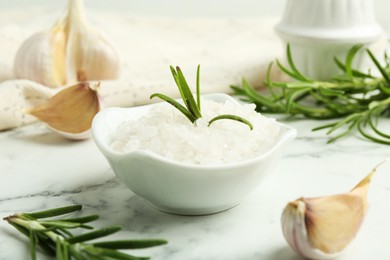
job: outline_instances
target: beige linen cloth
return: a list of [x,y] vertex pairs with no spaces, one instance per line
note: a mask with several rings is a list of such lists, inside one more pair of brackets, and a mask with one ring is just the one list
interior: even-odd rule
[[[122,65],[121,77],[117,80],[101,81],[101,92],[105,107],[118,106],[135,106],[150,102],[149,97],[153,92],[160,92],[176,98],[179,94],[170,73],[169,65],[180,65],[190,85],[194,85],[197,64],[201,64],[201,93],[221,92],[229,93],[231,84],[239,84],[244,77],[255,86],[261,85],[270,62],[283,54],[283,47],[273,30],[277,19],[264,17],[254,18],[237,18],[197,19],[131,16],[115,13],[105,13],[91,10],[87,14],[90,22],[104,32],[115,44],[120,54]],[[35,32],[49,29],[59,16],[60,12],[42,8],[38,8],[31,11],[27,17],[25,10],[12,10],[0,11],[0,130],[9,129],[35,121],[35,117],[25,114],[25,110],[44,102],[62,88],[52,89],[28,80],[16,80],[13,74],[13,61],[16,51],[24,40]]]

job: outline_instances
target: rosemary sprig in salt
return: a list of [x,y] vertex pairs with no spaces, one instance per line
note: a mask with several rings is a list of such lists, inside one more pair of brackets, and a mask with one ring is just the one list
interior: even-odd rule
[[[196,121],[202,117],[201,111],[200,90],[200,66],[199,64],[197,69],[196,84],[196,101],[187,82],[180,68],[171,66],[170,67],[173,77],[180,92],[182,100],[183,100],[184,106],[175,100],[163,94],[155,93],[150,96],[151,99],[157,97],[167,102],[179,110],[183,114],[193,123],[196,125]],[[208,123],[209,127],[213,122],[224,119],[233,120],[248,125],[251,130],[253,129],[253,125],[246,119],[236,115],[227,114],[223,114],[212,118]]]

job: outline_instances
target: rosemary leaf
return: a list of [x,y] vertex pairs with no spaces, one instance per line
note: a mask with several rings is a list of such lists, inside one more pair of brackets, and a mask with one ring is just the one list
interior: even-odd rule
[[304,88],[290,93],[287,98],[286,109],[286,113],[288,114],[290,112],[292,105],[295,100],[300,98],[301,97],[305,95],[312,90],[309,88]]
[[234,115],[227,114],[223,114],[215,117],[209,121],[208,126],[209,126],[214,122],[219,120],[226,119],[237,121],[245,124],[249,126],[250,130],[253,130],[253,125],[247,120],[241,117]]
[[354,46],[349,50],[349,51],[346,57],[345,70],[346,74],[351,81],[355,80],[354,79],[354,75],[352,67],[352,63],[354,59],[355,56],[358,52],[363,46],[362,44],[358,44]]
[[197,104],[198,108],[200,113],[201,113],[201,109],[200,92],[200,63],[197,68],[196,81],[196,88]]
[[38,219],[52,217],[66,214],[81,210],[82,206],[80,205],[73,205],[69,206],[57,208],[31,213],[24,213],[23,215]]
[[58,240],[57,238],[56,243],[56,256],[57,260],[65,260],[63,250],[62,244],[59,238]]
[[75,218],[69,218],[65,220],[63,220],[63,221],[79,223],[87,223],[97,220],[99,217],[99,215],[92,215],[83,217]]
[[[79,251],[79,249],[74,248],[76,247],[70,246],[69,245],[69,249],[70,255],[74,256],[77,260],[90,260],[85,256],[84,255],[84,254]],[[96,259],[98,257],[97,255]],[[93,259],[92,257],[91,259]]]
[[40,223],[46,227],[61,228],[66,228],[68,229],[81,227],[81,223],[71,222],[64,221],[60,220],[49,220],[45,221],[41,221]]
[[150,99],[157,97],[167,102],[176,108],[188,118],[192,123],[196,121],[197,118],[181,104],[175,100],[165,95],[159,93],[155,93],[150,96]]
[[381,131],[373,124],[372,119],[370,116],[368,119],[368,122],[370,126],[376,134],[379,134],[377,135],[384,137],[382,138],[390,139],[390,135],[385,133]]
[[290,44],[288,44],[287,47],[287,57],[288,63],[290,67],[291,68],[293,73],[294,73],[295,77],[302,81],[307,82],[311,82],[313,81],[302,74],[300,72],[296,67],[295,65],[292,57]]
[[[95,251],[99,254],[97,255],[106,256],[110,258],[125,260],[137,260],[144,259],[146,258],[142,258],[131,255],[126,254],[119,251],[103,248],[99,248]],[[148,259],[147,257],[146,259]]]
[[[375,78],[371,75],[366,73],[364,73],[354,69],[351,69],[353,76],[353,77],[360,78]],[[346,65],[345,65],[336,57],[335,56],[334,61],[338,67],[340,69],[345,72],[346,72]],[[335,77],[339,77],[341,76],[337,76]],[[343,74],[342,76],[344,76]]]
[[320,87],[318,90],[320,94],[324,96],[325,97],[338,97],[345,94],[345,91],[343,90],[330,89],[328,88]]
[[69,231],[64,228],[57,228],[56,233],[66,238],[67,237],[73,237],[73,234]]
[[352,121],[356,121],[355,119],[359,117],[361,115],[357,114],[353,114],[341,120],[336,123],[330,128],[326,134],[328,135],[335,131],[337,129],[345,125],[346,124],[350,123]]
[[37,238],[35,233],[31,228],[29,237],[30,239],[30,255],[32,260],[35,260],[36,258],[36,250]]
[[[343,132],[331,138],[327,141],[327,143],[331,143],[345,136],[346,136],[351,133],[354,127],[356,126],[357,122],[358,121],[353,121],[347,129]],[[327,134],[329,134],[328,132]]]
[[74,236],[68,239],[67,238],[67,242],[72,244],[74,243],[78,243],[87,241],[95,239],[102,237],[104,237],[117,232],[121,230],[121,227],[119,226],[112,226],[108,227],[102,228],[101,229],[89,232],[78,236]]
[[365,131],[362,127],[362,122],[359,122],[357,125],[359,131],[361,135],[368,139],[378,143],[389,145],[390,145],[390,141],[389,141],[382,139],[378,138],[367,133]]
[[375,57],[372,52],[368,49],[367,48],[367,52],[371,59],[374,63],[384,78],[389,85],[390,83],[390,77],[383,67],[381,66],[379,62]]
[[268,107],[272,107],[276,110],[278,105],[273,102],[273,100],[263,96],[259,95],[258,94],[250,85],[244,78],[242,81],[243,92],[250,98],[256,101],[255,103],[261,105],[267,106]]
[[[171,73],[178,88],[181,95],[183,101],[185,101],[185,96],[180,85],[181,84],[179,79],[178,76],[178,75],[174,67],[172,66],[170,66]],[[185,105],[187,106],[186,102]]]
[[94,246],[98,247],[114,249],[136,249],[147,248],[162,245],[167,244],[167,240],[155,239],[153,240],[120,240],[116,241],[100,242],[93,243]]
[[197,119],[202,117],[200,111],[200,110],[194,98],[186,80],[180,68],[181,67],[176,67],[177,74],[180,82],[180,84],[178,87],[180,88],[184,95],[184,101],[187,105],[187,108]]

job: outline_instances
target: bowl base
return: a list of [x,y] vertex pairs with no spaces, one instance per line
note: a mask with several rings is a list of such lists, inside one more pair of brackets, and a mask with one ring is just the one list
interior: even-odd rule
[[162,212],[170,214],[186,216],[198,216],[209,215],[223,212],[228,210],[238,205],[241,201],[225,205],[213,207],[201,208],[179,208],[162,206],[158,206],[146,200],[143,200],[147,203],[146,204],[155,209]]

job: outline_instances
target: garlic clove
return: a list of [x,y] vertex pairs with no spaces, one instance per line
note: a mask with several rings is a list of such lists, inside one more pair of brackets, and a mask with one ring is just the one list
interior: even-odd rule
[[65,34],[66,30],[66,24],[60,23],[59,25],[55,26],[52,30],[53,35],[53,39],[51,45],[53,49],[53,53],[52,57],[53,63],[52,74],[48,76],[54,79],[53,85],[57,86],[61,86],[65,84],[67,80],[66,77],[66,47],[67,35]]
[[113,79],[118,77],[120,69],[119,66],[119,57],[113,45],[109,39],[89,25],[86,20],[82,3],[80,0],[70,0],[69,5],[69,25],[71,29],[69,35],[67,53],[67,73],[68,81],[93,80]]
[[101,110],[101,103],[98,91],[98,85],[91,87],[88,82],[81,82],[73,86],[68,87],[54,95],[47,103],[36,107],[28,111],[28,113],[36,117],[41,121],[47,124],[50,128],[68,138],[73,139],[84,139],[89,137],[89,133],[94,116]]
[[22,79],[29,79],[50,87],[56,87],[66,84],[65,58],[66,40],[65,28],[62,22],[58,22],[51,30],[37,33],[28,38],[22,45],[15,56],[14,65],[14,72],[17,78]]
[[85,80],[101,80],[114,79],[119,76],[120,66],[119,56],[110,40],[94,28],[89,25],[85,18],[84,8],[81,0],[69,0],[69,7],[68,19],[70,31],[69,29],[67,51],[67,75],[68,83]]
[[47,86],[54,87],[62,86],[68,84],[73,84],[80,81],[95,80],[106,80],[118,78],[120,73],[120,61],[119,56],[114,46],[107,37],[87,23],[85,16],[84,9],[82,0],[69,0],[67,13],[63,16],[51,30],[35,34],[26,40],[19,49],[15,57],[14,64],[14,71],[17,78],[32,80]]
[[287,204],[282,214],[281,222],[283,234],[289,245],[299,254],[307,258],[314,259],[330,259],[336,256],[351,242],[358,232],[367,211],[367,195],[370,182],[377,169],[383,162],[377,166],[360,182],[349,192],[342,194],[313,198],[300,198]]

